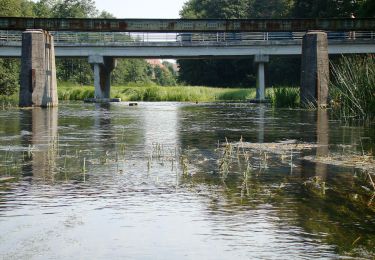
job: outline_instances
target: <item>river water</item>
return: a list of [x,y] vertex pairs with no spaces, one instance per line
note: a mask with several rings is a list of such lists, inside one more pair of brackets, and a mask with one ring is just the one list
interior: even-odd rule
[[125,103],[102,105],[75,103],[62,103],[59,108],[0,111],[0,259],[338,259],[373,259],[375,255],[375,204],[374,193],[366,171],[354,167],[314,162],[315,158],[330,158],[338,155],[353,157],[369,152],[374,148],[375,127],[345,125],[330,118],[327,112],[296,110],[274,110],[266,106],[246,104],[213,104],[139,103],[137,107]]

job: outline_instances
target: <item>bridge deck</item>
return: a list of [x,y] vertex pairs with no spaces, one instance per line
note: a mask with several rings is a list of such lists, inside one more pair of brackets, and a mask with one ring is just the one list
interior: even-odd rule
[[323,30],[328,31],[352,31],[354,30],[375,31],[375,18],[365,18],[353,19],[349,18],[329,19],[325,18],[313,19],[88,19],[66,18],[32,18],[10,17],[0,17],[0,30],[12,30],[43,29],[49,31],[76,31],[129,32],[232,32],[271,32],[294,31]]

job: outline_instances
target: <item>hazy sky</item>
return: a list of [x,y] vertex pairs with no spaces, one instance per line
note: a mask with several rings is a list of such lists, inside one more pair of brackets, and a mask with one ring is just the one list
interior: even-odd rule
[[118,18],[179,18],[179,12],[184,4],[187,0],[95,0],[97,8],[101,11],[104,10],[109,12]]

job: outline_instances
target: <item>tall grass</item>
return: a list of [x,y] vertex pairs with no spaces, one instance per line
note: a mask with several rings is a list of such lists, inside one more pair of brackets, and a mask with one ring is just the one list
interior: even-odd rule
[[299,106],[300,104],[300,92],[299,88],[285,87],[275,87],[277,88],[272,88],[267,90],[266,94],[269,99],[270,99],[273,106],[276,107],[280,107],[295,108]]
[[18,90],[17,92],[10,96],[6,96],[0,95],[0,109],[3,109],[1,110],[12,108],[18,106],[19,96]]
[[[223,88],[196,87],[186,86],[164,87],[153,85],[137,85],[134,84],[126,86],[113,86],[111,89],[111,98],[120,98],[124,101],[167,101],[190,102],[202,102],[225,101],[244,101],[255,97],[255,89]],[[86,98],[94,98],[94,88],[86,86],[77,86],[75,87],[69,84],[63,83],[58,86],[58,95],[60,100],[82,100]]]
[[333,77],[330,88],[330,95],[332,100],[332,104],[335,111],[338,111],[340,117],[345,119],[352,118],[363,120],[375,120],[375,60],[374,56],[351,56],[349,57],[342,57],[338,63],[331,64]]

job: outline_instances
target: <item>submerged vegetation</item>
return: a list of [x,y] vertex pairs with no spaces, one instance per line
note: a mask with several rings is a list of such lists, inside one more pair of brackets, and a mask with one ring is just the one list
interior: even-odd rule
[[346,119],[351,118],[365,120],[373,120],[375,117],[375,58],[372,56],[364,56],[366,57],[357,56],[347,57],[343,56],[338,63],[332,65],[333,80],[331,81],[330,92],[333,107],[339,114],[341,119]]

